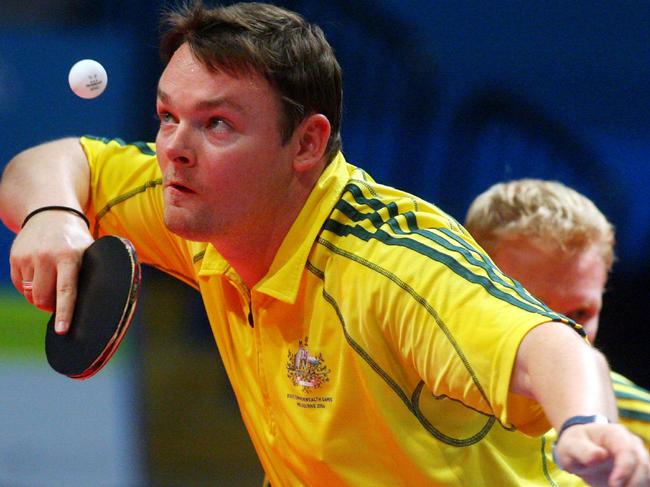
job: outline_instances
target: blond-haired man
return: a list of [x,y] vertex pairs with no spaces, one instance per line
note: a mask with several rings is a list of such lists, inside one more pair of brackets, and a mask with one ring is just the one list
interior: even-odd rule
[[[605,285],[614,260],[614,228],[593,202],[583,195],[559,182],[534,179],[522,179],[494,185],[475,199],[468,211],[465,226],[483,248],[504,272],[521,283],[526,289],[553,309],[571,318],[583,326],[589,339],[593,344],[597,334]],[[644,440],[646,446],[650,447],[650,393],[618,374],[611,373],[621,422]]]

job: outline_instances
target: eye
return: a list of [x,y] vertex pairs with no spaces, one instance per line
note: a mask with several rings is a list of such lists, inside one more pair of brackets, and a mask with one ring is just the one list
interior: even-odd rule
[[158,118],[161,124],[173,123],[174,119],[172,115],[168,112],[161,112],[157,114],[157,118]]
[[213,117],[209,119],[208,126],[210,129],[221,132],[230,130],[230,125],[223,118],[219,117]]

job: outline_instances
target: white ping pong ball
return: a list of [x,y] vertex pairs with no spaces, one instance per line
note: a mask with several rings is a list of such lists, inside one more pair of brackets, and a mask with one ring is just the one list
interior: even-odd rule
[[72,91],[78,96],[85,99],[90,99],[95,98],[102,94],[106,88],[107,84],[107,74],[105,69],[99,62],[89,59],[84,59],[75,63],[70,70],[68,77],[69,84]]

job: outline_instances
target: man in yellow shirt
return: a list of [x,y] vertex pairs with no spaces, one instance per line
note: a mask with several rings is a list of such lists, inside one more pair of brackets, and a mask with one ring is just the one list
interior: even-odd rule
[[[275,487],[306,485],[555,485],[548,471],[531,473],[528,454],[504,458],[482,439],[496,426],[538,436],[552,425],[563,432],[556,445],[557,460],[562,467],[598,484],[649,485],[650,460],[639,439],[619,425],[606,367],[571,320],[550,310],[486,261],[468,233],[443,212],[416,197],[375,183],[361,170],[347,163],[340,151],[341,75],[339,66],[321,30],[292,12],[266,4],[241,3],[226,7],[189,6],[167,15],[161,49],[166,65],[158,84],[157,111],[161,123],[155,145],[91,138],[65,139],[33,147],[16,156],[5,169],[0,187],[0,217],[17,235],[10,255],[12,282],[34,306],[55,311],[57,332],[66,334],[74,304],[77,274],[83,250],[99,235],[115,233],[132,240],[142,261],[178,277],[201,292],[215,338],[247,428],[267,476]],[[82,210],[90,220],[90,231],[75,212]],[[67,205],[71,211],[42,208]]]
[[[590,341],[595,343],[606,282],[614,260],[614,229],[609,221],[587,197],[558,182],[533,179],[523,179],[494,185],[476,198],[468,210],[464,226],[491,257],[499,268],[518,281],[529,291],[555,310],[571,318],[582,325]],[[611,377],[618,407],[620,422],[642,438],[646,446],[650,449],[650,392],[636,385],[621,375],[612,372]]]

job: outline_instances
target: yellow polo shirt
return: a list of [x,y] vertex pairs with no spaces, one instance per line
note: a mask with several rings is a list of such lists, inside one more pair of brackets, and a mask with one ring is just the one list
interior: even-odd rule
[[119,234],[132,240],[141,260],[179,278],[200,290],[217,345],[235,392],[244,422],[272,486],[531,485],[573,485],[575,477],[561,472],[545,457],[543,437],[530,438],[512,429],[541,435],[549,426],[538,404],[507,391],[519,342],[530,329],[549,320],[563,320],[495,268],[460,225],[433,205],[398,190],[376,184],[362,171],[346,163],[341,154],[326,168],[280,247],[267,274],[251,291],[211,244],[186,241],[170,233],[163,224],[161,178],[152,144],[127,144],[120,140],[81,138],[91,169],[91,218],[95,235]]

